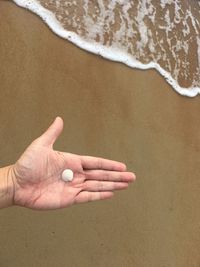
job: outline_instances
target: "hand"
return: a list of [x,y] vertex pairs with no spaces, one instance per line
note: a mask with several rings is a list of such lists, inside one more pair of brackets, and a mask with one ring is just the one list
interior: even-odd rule
[[[127,188],[129,183],[136,179],[134,173],[126,172],[126,166],[121,163],[104,159],[86,156],[82,156],[53,150],[53,144],[61,133],[63,129],[63,120],[58,116],[53,123],[44,134],[32,142],[30,146],[25,151],[18,161],[13,165],[12,174],[13,172],[14,194],[14,204],[34,209],[54,209],[66,207],[76,203],[82,203],[96,200],[111,198],[114,190],[123,189]],[[65,182],[61,179],[61,175],[64,169],[71,169],[74,174],[74,179],[70,182]]]

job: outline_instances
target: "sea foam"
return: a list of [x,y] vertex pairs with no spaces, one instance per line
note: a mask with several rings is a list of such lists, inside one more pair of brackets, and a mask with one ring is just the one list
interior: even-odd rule
[[17,4],[32,11],[41,17],[57,35],[70,41],[81,48],[111,60],[121,62],[133,68],[146,69],[155,68],[179,94],[191,97],[195,96],[200,93],[200,1],[196,0],[131,0],[73,0],[69,1],[63,0],[12,0]]

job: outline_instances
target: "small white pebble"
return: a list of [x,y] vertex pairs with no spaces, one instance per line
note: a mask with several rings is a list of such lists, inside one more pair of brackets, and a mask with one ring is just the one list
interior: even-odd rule
[[73,179],[73,175],[74,177],[73,172],[71,169],[65,169],[62,174],[62,180],[66,182],[71,182]]

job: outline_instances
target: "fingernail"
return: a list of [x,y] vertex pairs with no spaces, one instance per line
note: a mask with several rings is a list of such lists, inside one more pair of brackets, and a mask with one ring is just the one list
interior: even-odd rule
[[134,181],[136,180],[136,176],[133,172],[132,175],[131,180]]
[[125,164],[123,163],[121,163],[121,165],[122,171],[126,171],[127,168]]

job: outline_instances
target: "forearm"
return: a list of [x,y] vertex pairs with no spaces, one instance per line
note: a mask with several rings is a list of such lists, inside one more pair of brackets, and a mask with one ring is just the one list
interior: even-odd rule
[[8,207],[13,205],[14,188],[12,176],[12,165],[6,167],[0,168],[0,208],[3,208]]

